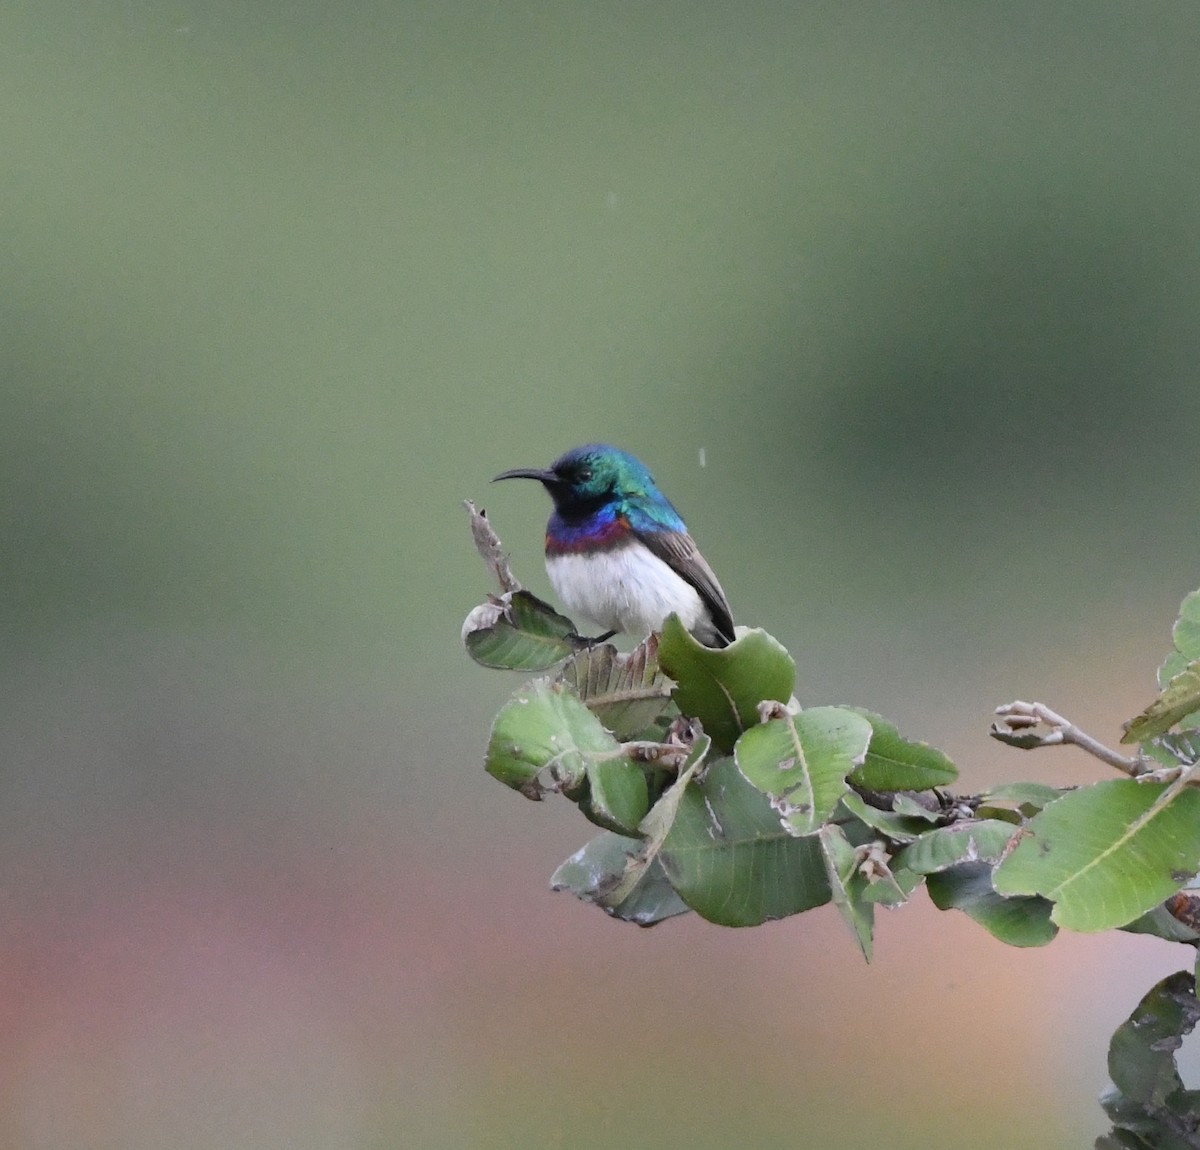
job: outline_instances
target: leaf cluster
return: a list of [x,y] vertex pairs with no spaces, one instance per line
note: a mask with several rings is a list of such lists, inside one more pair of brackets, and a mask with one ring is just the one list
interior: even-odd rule
[[1127,1021],[1112,1035],[1107,1066],[1113,1083],[1100,1100],[1113,1124],[1112,1130],[1096,1142],[1097,1150],[1194,1150],[1200,1143],[1200,1091],[1186,1088],[1179,1073],[1175,1053],[1200,1019],[1193,972],[1184,970],[1166,977],[1145,995]]
[[690,910],[721,926],[752,926],[833,902],[845,918],[866,958],[872,953],[875,908],[901,906],[923,885],[938,908],[960,910],[1008,945],[1047,944],[1060,928],[1090,931],[1121,927],[1194,943],[1200,935],[1162,906],[1200,870],[1200,793],[1193,778],[1200,725],[1200,593],[1185,600],[1156,701],[1128,725],[1125,740],[1138,745],[1134,759],[1108,751],[1041,705],[1011,704],[992,734],[1022,748],[1075,742],[1123,773],[1082,788],[1055,788],[1034,782],[999,786],[971,796],[949,792],[958,770],[941,751],[903,736],[882,716],[854,706],[802,706],[795,697],[795,664],[786,650],[764,630],[741,628],[732,645],[715,651],[695,641],[674,616],[628,654],[581,639],[571,621],[519,587],[485,518],[471,509],[476,537],[504,590],[468,615],[462,637],[470,656],[485,666],[543,673],[520,687],[495,719],[485,760],[488,773],[532,800],[561,794],[602,831],[559,867],[551,881],[615,917],[647,926]]

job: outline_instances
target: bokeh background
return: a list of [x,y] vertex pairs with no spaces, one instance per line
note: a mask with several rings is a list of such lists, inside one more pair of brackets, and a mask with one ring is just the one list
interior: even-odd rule
[[530,805],[481,773],[489,720],[518,681],[471,665],[457,644],[461,619],[489,588],[458,501],[484,502],[528,584],[549,594],[539,558],[545,496],[488,477],[599,438],[641,454],[688,519],[743,622],[764,625],[796,653],[803,701],[867,704],[955,757],[967,787],[1020,778],[1083,782],[1104,772],[1072,751],[1026,756],[987,740],[990,709],[1017,696],[1047,701],[1108,742],[1149,697],[1180,598],[1200,583],[1196,478],[1200,452],[1200,42],[1192,3],[625,3],[40,0],[3,6],[0,128],[0,684],[0,1145],[24,1150],[325,1147],[943,1147],[1083,1147],[1100,1131],[1107,1037],[1156,978],[1188,962],[1182,948],[1131,936],[1061,938],[1044,951],[1015,952],[924,900],[882,918],[870,968],[831,909],[743,932],[682,919],[642,932],[546,889],[548,873],[590,833],[566,803]]

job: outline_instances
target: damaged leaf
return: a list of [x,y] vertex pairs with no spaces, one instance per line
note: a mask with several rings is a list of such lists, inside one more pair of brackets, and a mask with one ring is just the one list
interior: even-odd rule
[[691,910],[671,886],[659,861],[655,858],[637,871],[633,881],[627,885],[631,861],[636,858],[644,845],[642,841],[606,832],[598,836],[560,865],[551,878],[551,889],[569,891],[582,900],[599,906],[611,916],[643,926],[649,926],[673,916],[687,913]]
[[1177,723],[1200,708],[1200,659],[1188,664],[1174,676],[1162,690],[1157,698],[1140,714],[1128,723],[1121,740],[1123,744],[1140,743],[1165,733]]
[[828,821],[847,789],[846,777],[863,758],[872,735],[871,725],[861,716],[845,708],[819,707],[802,711],[794,716],[786,712],[744,732],[734,750],[737,767],[749,782],[769,796],[787,831],[797,835],[812,834]]
[[675,782],[668,788],[645,816],[637,830],[643,837],[636,849],[628,853],[622,876],[604,896],[602,905],[609,907],[623,903],[643,880],[647,871],[658,864],[657,856],[675,820],[681,799],[697,770],[703,763],[711,745],[707,736],[701,736],[690,751],[687,761]]
[[980,861],[995,863],[1000,859],[1012,838],[1020,833],[1009,821],[981,819],[962,821],[948,826],[932,829],[901,851],[896,858],[897,864],[919,874],[926,875],[945,870],[960,863]]
[[560,672],[560,678],[574,689],[579,697],[606,727],[620,739],[631,739],[644,731],[670,708],[672,684],[660,670],[657,663],[658,637],[651,635],[625,656],[609,643],[581,650],[567,661]]
[[532,681],[517,691],[500,712],[493,726],[486,756],[486,770],[496,779],[532,799],[540,799],[549,791],[573,790],[584,781],[588,766],[596,755],[610,755],[619,751],[619,745],[594,716],[565,685],[540,679]]

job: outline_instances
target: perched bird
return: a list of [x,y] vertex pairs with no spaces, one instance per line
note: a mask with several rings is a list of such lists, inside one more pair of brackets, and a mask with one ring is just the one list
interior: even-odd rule
[[731,611],[718,580],[696,546],[679,514],[657,487],[648,469],[634,456],[608,445],[590,444],[569,450],[546,469],[511,469],[492,480],[523,478],[541,481],[555,503],[544,541],[546,568],[555,591],[568,608],[592,620],[607,631],[605,639],[618,632],[642,635],[659,628],[673,611],[698,640],[712,647],[724,647],[735,638]]

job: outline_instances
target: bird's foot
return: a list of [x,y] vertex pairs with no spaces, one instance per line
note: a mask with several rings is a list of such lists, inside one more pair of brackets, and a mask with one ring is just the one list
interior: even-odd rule
[[605,643],[617,633],[614,629],[595,637],[588,637],[575,633],[569,636],[570,641],[578,650],[589,650],[600,645]]

